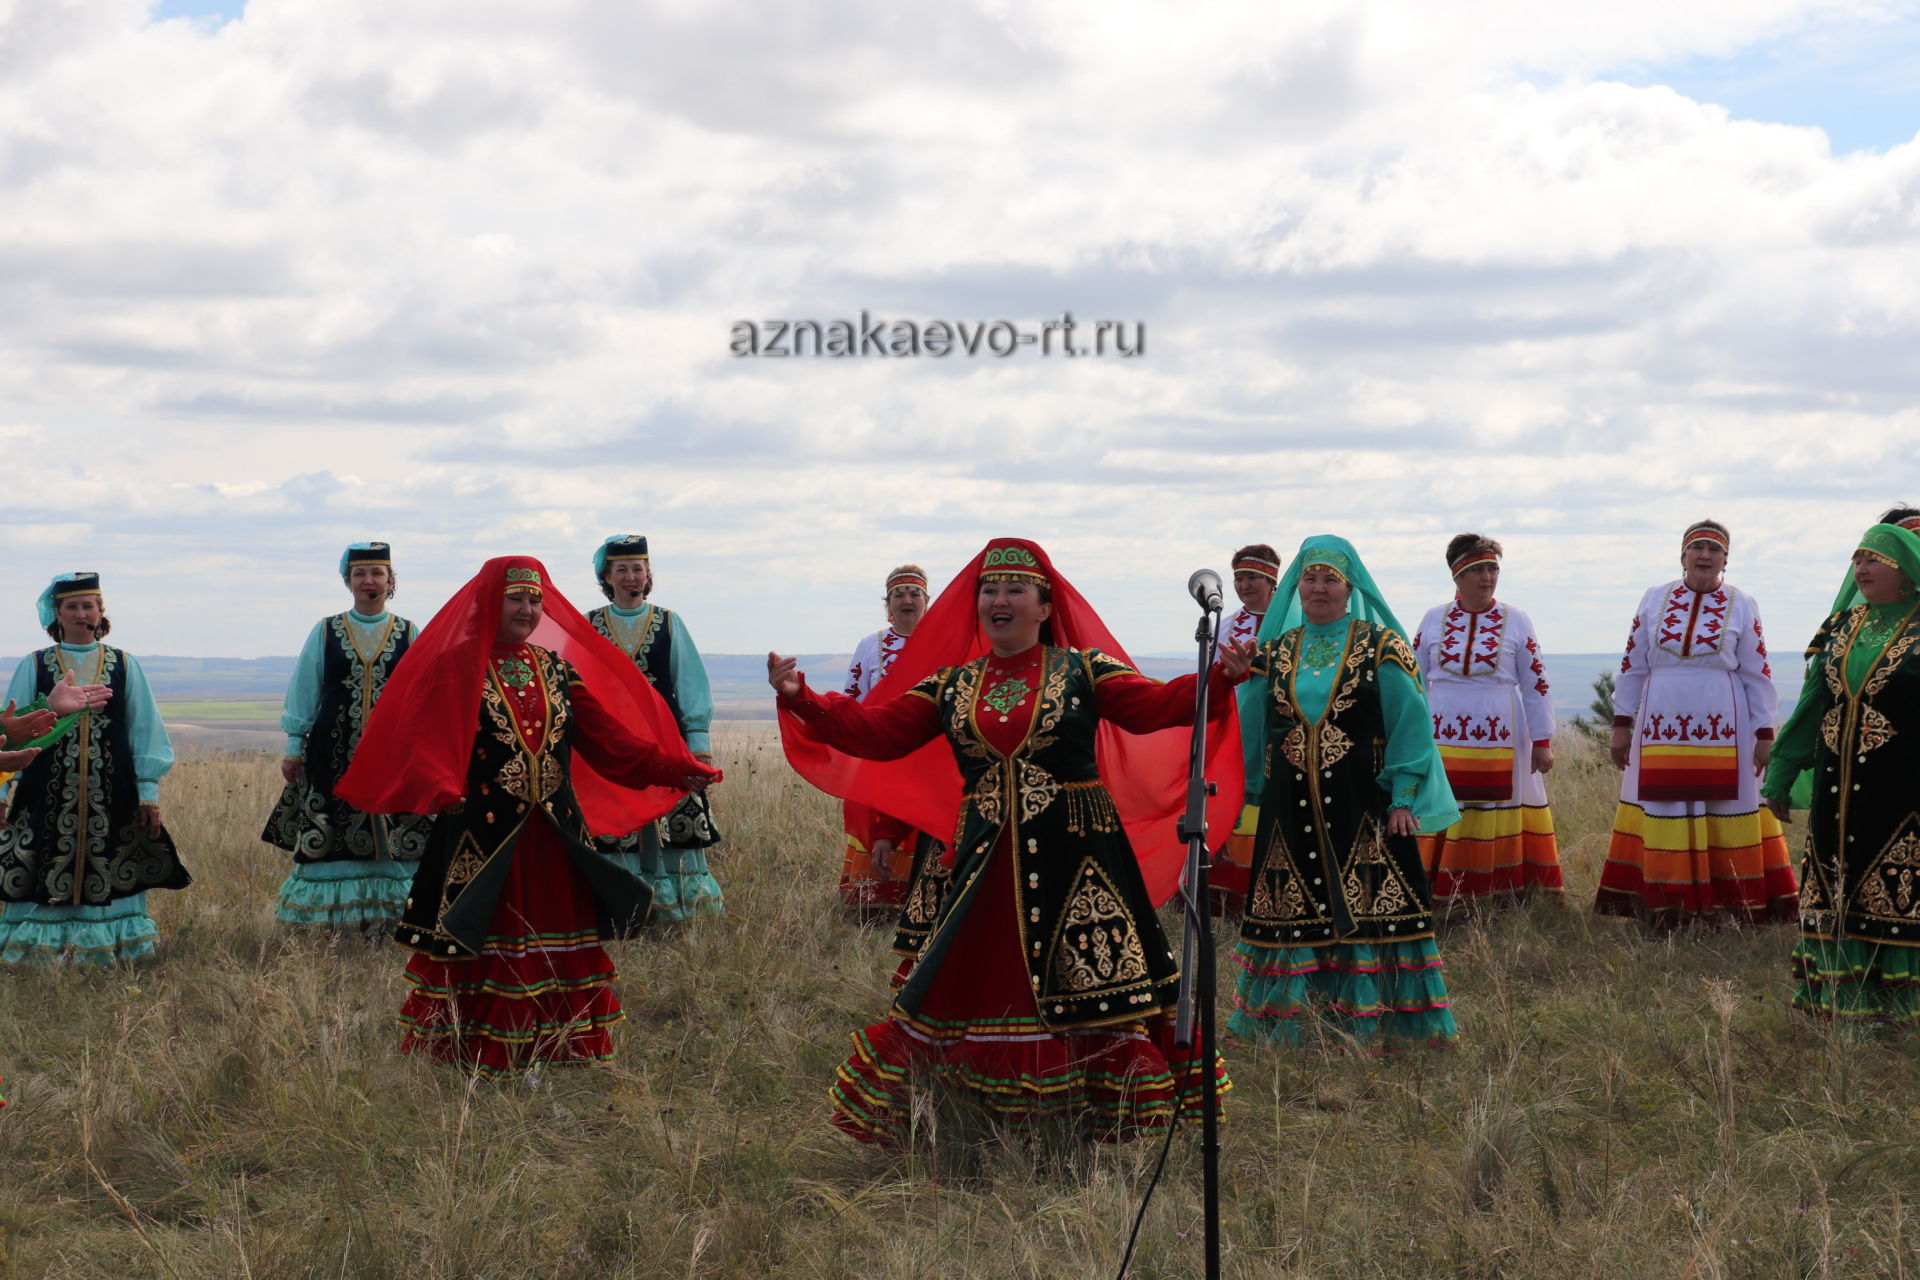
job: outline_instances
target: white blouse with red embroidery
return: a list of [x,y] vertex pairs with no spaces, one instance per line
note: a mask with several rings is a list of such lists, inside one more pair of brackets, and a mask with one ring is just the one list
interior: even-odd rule
[[[1647,744],[1737,747],[1742,792],[1736,802],[1707,802],[1707,812],[1749,812],[1758,806],[1758,792],[1751,765],[1754,740],[1772,738],[1778,705],[1757,605],[1751,596],[1724,584],[1708,592],[1695,592],[1681,579],[1647,590],[1633,619],[1614,692],[1615,725],[1636,727],[1621,796],[1637,799],[1640,747]],[[1649,813],[1676,807],[1672,805],[1645,804]]]
[[1513,750],[1516,801],[1538,806],[1546,802],[1543,783],[1531,769],[1531,746],[1551,744],[1557,721],[1536,633],[1527,613],[1498,599],[1482,612],[1467,611],[1457,599],[1429,610],[1415,636],[1414,644],[1434,721],[1436,741],[1446,747]]
[[886,675],[896,657],[904,648],[908,637],[899,633],[889,625],[878,632],[867,634],[857,645],[843,691],[848,697],[861,698]]

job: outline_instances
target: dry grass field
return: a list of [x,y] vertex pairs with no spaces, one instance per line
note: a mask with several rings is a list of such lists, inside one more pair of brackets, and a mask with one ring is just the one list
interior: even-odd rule
[[[729,915],[617,947],[627,1019],[610,1069],[558,1072],[512,1084],[476,1083],[396,1054],[401,952],[287,934],[271,920],[283,859],[255,839],[278,782],[269,758],[210,755],[185,762],[166,785],[167,816],[198,883],[184,893],[152,895],[165,949],[137,971],[0,975],[0,1064],[13,1105],[0,1112],[0,1275],[11,1277],[809,1277],[1111,1277],[1157,1144],[1095,1150],[940,1135],[910,1155],[866,1150],[826,1127],[824,1094],[849,1032],[885,1010],[888,936],[847,926],[833,908],[838,809],[788,773],[770,737],[737,734],[716,743],[730,778],[715,797],[728,845],[715,859]],[[1553,785],[1569,881],[1568,910],[1540,904],[1444,935],[1462,1044],[1375,1061],[1324,1051],[1232,1050],[1224,1162],[1225,1272],[1232,1277],[1920,1277],[1920,1043],[1849,1043],[1787,1009],[1786,930],[1660,938],[1586,912],[1602,855],[1615,775],[1569,744]],[[1142,1235],[1134,1276],[1193,1277],[1201,1268],[1197,1134],[1182,1133]]]

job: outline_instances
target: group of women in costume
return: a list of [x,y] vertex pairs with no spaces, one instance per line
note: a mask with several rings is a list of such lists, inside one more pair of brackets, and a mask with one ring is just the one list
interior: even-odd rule
[[[1034,542],[996,538],[931,602],[925,572],[905,564],[886,578],[887,627],[859,644],[844,693],[816,693],[790,658],[768,657],[787,757],[800,775],[846,802],[842,902],[863,920],[897,916],[895,996],[888,1018],[860,1031],[832,1086],[835,1124],[859,1139],[897,1144],[910,1137],[913,1088],[935,1078],[1017,1128],[1054,1116],[1110,1141],[1164,1124],[1228,1080],[1170,1034],[1178,965],[1154,910],[1176,890],[1193,675],[1162,684],[1139,675],[1094,611]],[[654,607],[645,539],[614,537],[593,559],[608,606],[580,616],[531,558],[493,559],[422,631],[385,610],[395,580],[385,544],[356,544],[340,565],[355,607],[315,625],[288,693],[286,787],[262,837],[295,855],[279,912],[291,924],[386,928],[411,952],[403,1047],[487,1073],[607,1057],[618,1009],[605,942],[655,919],[719,909],[703,850],[714,842],[705,674],[678,618]],[[1497,596],[1500,544],[1464,533],[1445,552],[1455,591],[1408,635],[1345,539],[1309,537],[1288,565],[1261,543],[1233,558],[1240,609],[1220,621],[1207,749],[1223,913],[1238,919],[1232,1039],[1297,1044],[1312,1031],[1367,1050],[1456,1037],[1435,934],[1447,914],[1562,888],[1546,788],[1555,722],[1539,642],[1527,614]],[[1826,1016],[1900,1025],[1920,1019],[1920,799],[1911,786],[1920,750],[1920,512],[1896,508],[1870,530],[1812,647],[1803,697],[1781,730],[1755,602],[1723,581],[1731,535],[1703,520],[1681,537],[1682,577],[1647,591],[1632,622],[1616,690],[1610,751],[1624,778],[1596,908],[1664,928],[1801,918],[1795,1005]],[[159,818],[155,786],[172,759],[136,662],[82,633],[105,634],[98,580],[67,574],[42,600],[57,644],[25,660],[10,692],[25,714],[0,720],[8,745],[31,740],[7,825],[0,833],[0,959],[134,959],[153,945],[139,894],[188,882]],[[1797,884],[1781,825],[1791,806],[1811,809],[1807,854]]]

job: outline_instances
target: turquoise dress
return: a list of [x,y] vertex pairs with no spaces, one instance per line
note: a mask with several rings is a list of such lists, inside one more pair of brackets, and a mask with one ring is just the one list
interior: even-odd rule
[[1390,807],[1426,814],[1440,798],[1422,793],[1446,786],[1433,742],[1430,712],[1416,674],[1417,660],[1399,631],[1376,622],[1346,616],[1325,624],[1306,623],[1260,645],[1253,668],[1264,747],[1260,812],[1240,942],[1233,953],[1240,969],[1228,1031],[1240,1040],[1298,1045],[1316,1022],[1365,1050],[1412,1042],[1445,1043],[1457,1037],[1434,935],[1430,892],[1415,838],[1385,834]]
[[417,625],[388,611],[366,616],[351,610],[322,620],[314,626],[294,666],[280,723],[288,738],[285,757],[303,762],[302,778],[286,785],[262,833],[262,840],[294,855],[293,866],[280,888],[276,917],[283,923],[330,928],[383,925],[399,919],[431,826],[430,817],[365,814],[333,796],[332,789],[348,767],[374,704],[418,631]]
[[[665,841],[654,823],[620,837],[601,837],[596,843],[622,865],[642,877],[653,891],[652,921],[683,921],[699,916],[720,915],[724,910],[723,892],[708,866],[707,850],[721,838],[713,826],[709,802],[704,794],[691,793],[664,818]],[[670,708],[689,751],[699,756],[710,753],[711,690],[703,662],[680,616],[648,602],[634,610],[608,604],[587,615],[593,626],[632,659]]]
[[49,646],[21,660],[7,696],[23,707],[43,695],[70,670],[80,683],[105,683],[114,690],[110,703],[81,714],[72,732],[41,753],[15,780],[8,820],[0,835],[0,963],[44,965],[71,962],[103,966],[145,958],[154,951],[157,932],[147,910],[145,891],[154,888],[183,888],[191,881],[166,830],[150,834],[138,823],[139,804],[158,804],[160,780],[170,771],[175,759],[159,710],[138,662],[124,651],[97,643]]

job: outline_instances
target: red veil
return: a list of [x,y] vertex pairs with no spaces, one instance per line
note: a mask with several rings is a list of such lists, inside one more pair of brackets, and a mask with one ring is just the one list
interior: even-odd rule
[[[681,741],[672,713],[642,673],[564,598],[538,560],[524,556],[494,557],[438,611],[396,666],[369,720],[348,771],[334,789],[340,798],[369,813],[437,814],[464,798],[486,663],[497,633],[508,568],[527,568],[539,573],[544,617],[529,639],[570,662],[602,707],[640,737],[671,748]],[[570,777],[590,830],[596,835],[621,836],[668,812],[684,793],[665,787],[635,788],[606,780],[575,752]]]
[[[1096,648],[1130,665],[1131,660],[1084,597],[1053,567],[1045,552],[1031,540],[995,538],[945,587],[890,668],[863,701],[874,706],[903,693],[940,668],[961,665],[990,651],[979,628],[976,600],[983,559],[992,547],[1019,546],[1034,554],[1052,585],[1051,643],[1061,647]],[[1184,809],[1190,735],[1184,727],[1135,736],[1103,720],[1097,731],[1096,750],[1100,775],[1116,803],[1154,904],[1172,897],[1183,870],[1186,847],[1177,834],[1177,821]],[[870,806],[950,840],[962,800],[962,781],[949,744],[940,737],[896,761],[865,761],[818,742],[799,718],[783,710],[779,717],[785,753],[794,769],[820,790]],[[1241,744],[1234,698],[1211,701],[1207,749],[1207,775],[1218,787],[1207,808],[1211,840],[1223,841],[1239,817],[1243,779]]]

